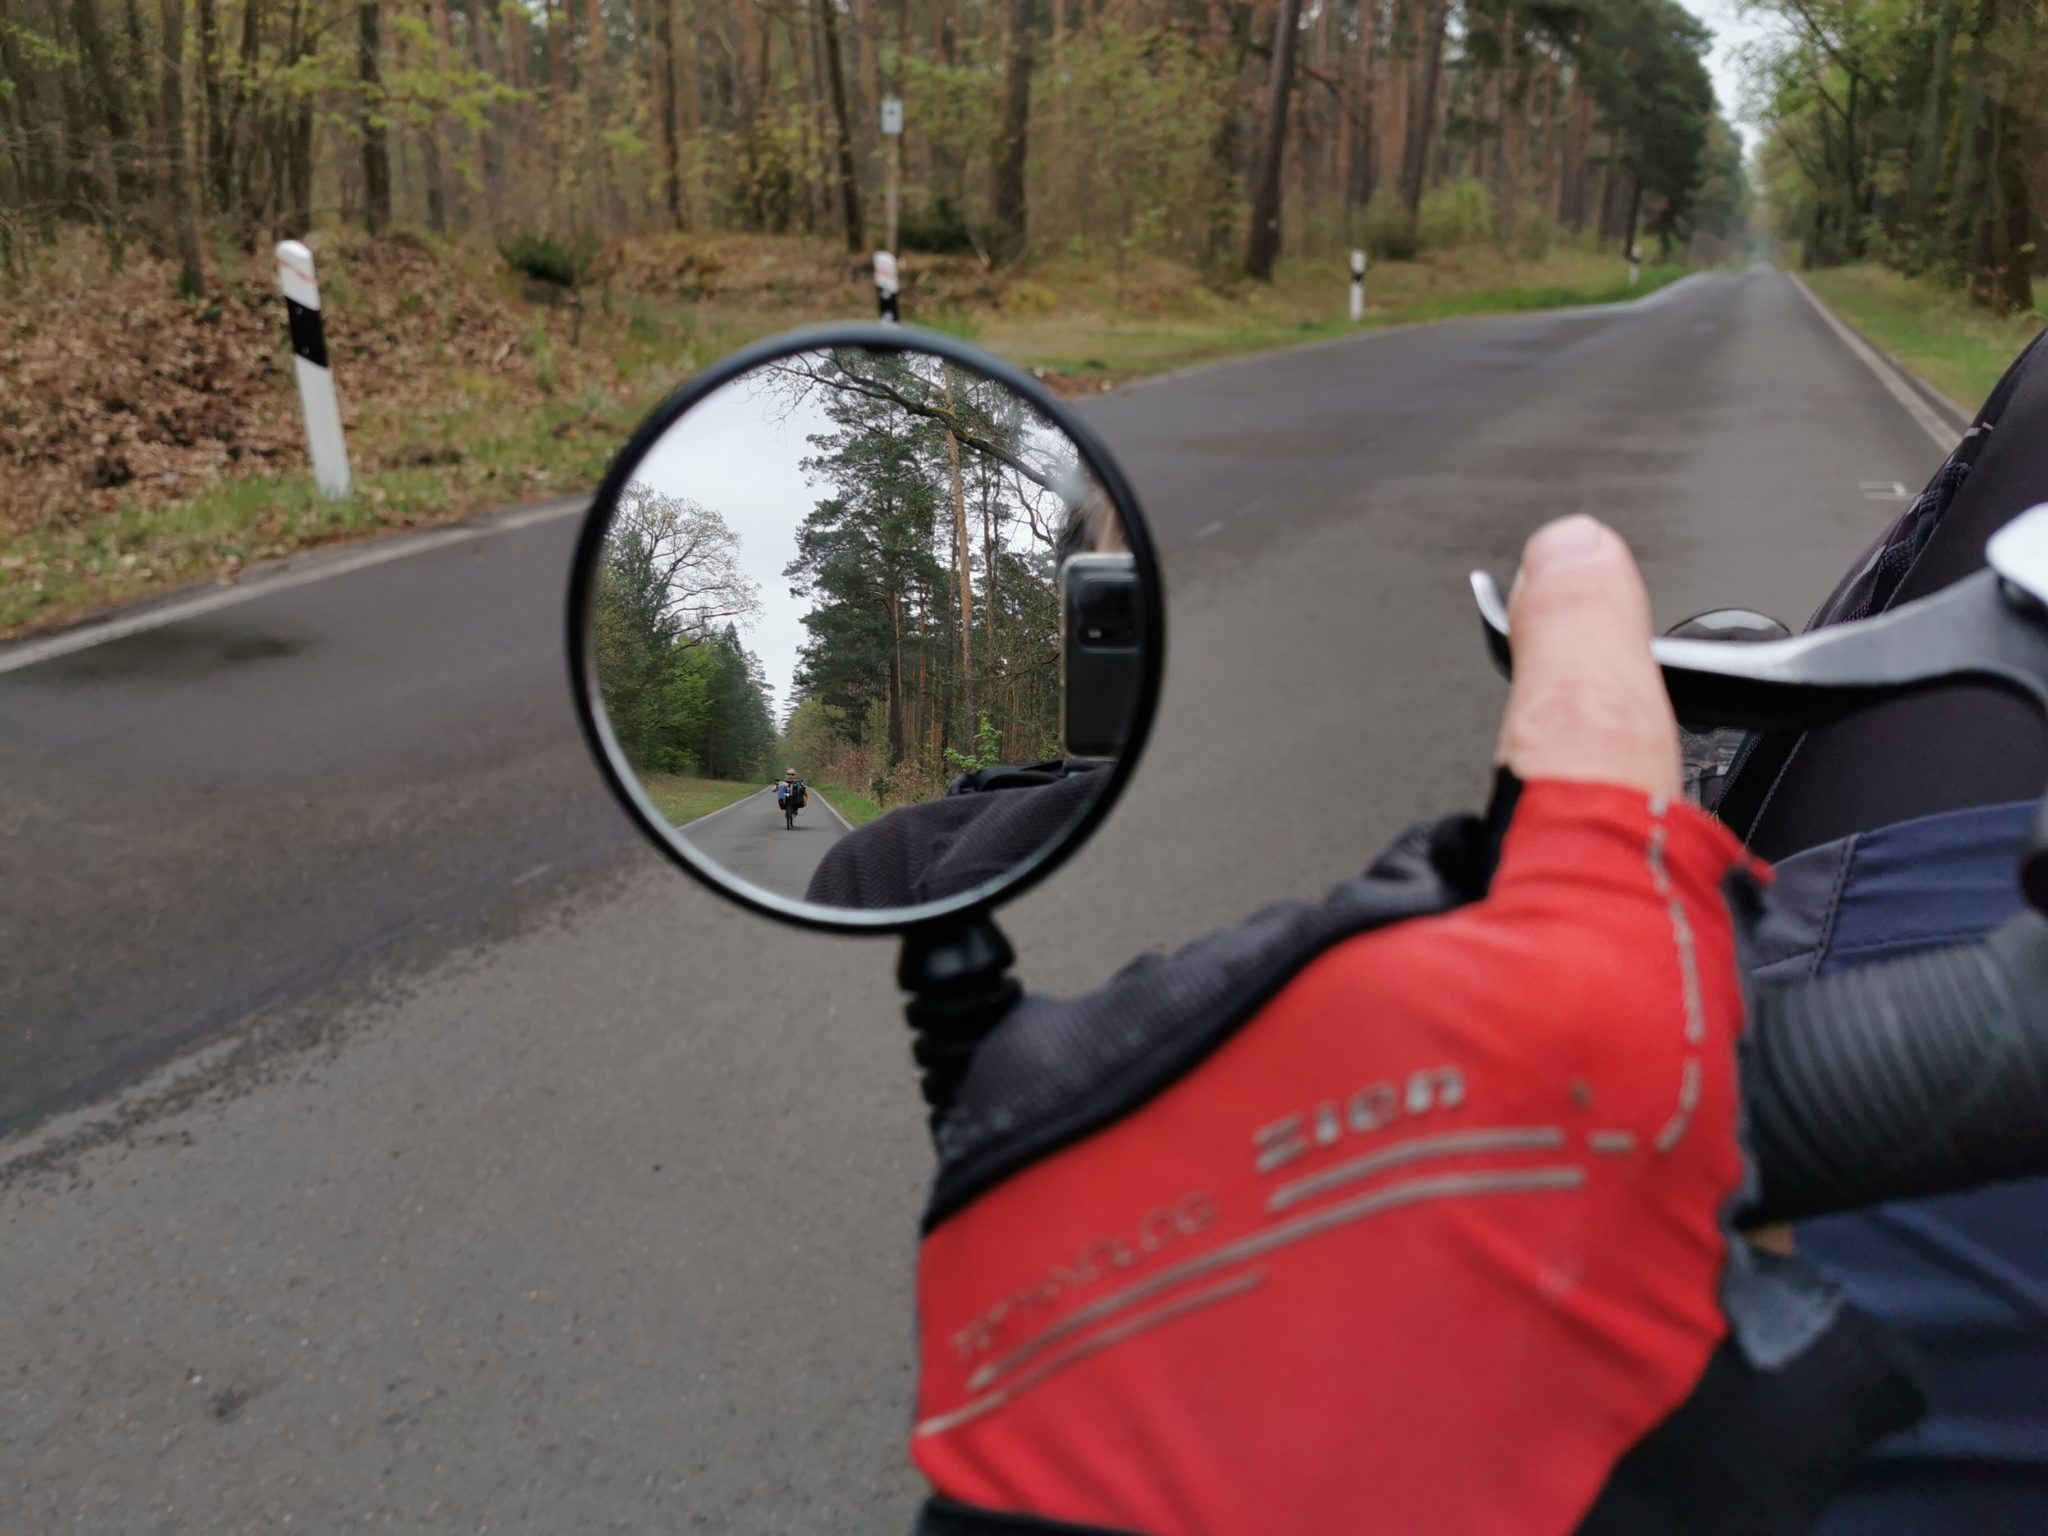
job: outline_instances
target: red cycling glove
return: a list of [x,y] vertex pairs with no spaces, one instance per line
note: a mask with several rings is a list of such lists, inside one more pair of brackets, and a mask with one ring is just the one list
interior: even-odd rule
[[[1871,1439],[1911,1417],[1915,1400],[1871,1328],[1801,1266],[1752,1254],[1728,1226],[1747,1178],[1739,1125],[1738,1041],[1745,1015],[1735,911],[1758,874],[1725,831],[1692,809],[1613,787],[1545,781],[1525,788],[1484,900],[1451,868],[1456,836],[1413,836],[1319,907],[1279,907],[1175,957],[1146,959],[1086,1000],[1027,1000],[984,1046],[940,1135],[941,1171],[919,1268],[921,1376],[912,1454],[936,1491],[927,1531],[1078,1528],[1149,1532],[1563,1533],[1593,1528],[1762,1532],[1796,1527]],[[1762,1348],[1731,1348],[1729,1296],[1742,1276]]]

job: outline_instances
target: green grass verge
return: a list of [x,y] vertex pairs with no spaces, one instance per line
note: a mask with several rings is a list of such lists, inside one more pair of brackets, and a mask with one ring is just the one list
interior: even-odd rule
[[2002,318],[1974,303],[1962,292],[1872,264],[1810,271],[1801,274],[1819,297],[1866,337],[1970,413],[1974,413],[2029,338],[2048,322],[2040,311]]
[[812,784],[812,788],[817,790],[855,828],[867,824],[884,814],[883,808],[871,800],[840,787]]
[[997,340],[994,348],[1025,364],[1076,379],[1098,378],[1105,382],[1151,375],[1312,342],[1331,340],[1376,330],[1469,317],[1621,302],[1644,296],[1688,274],[1686,267],[1672,265],[1644,267],[1639,285],[1631,286],[1624,275],[1597,274],[1584,281],[1411,296],[1398,291],[1387,299],[1370,298],[1364,321],[1353,323],[1344,315],[1312,320],[1274,319],[1250,326],[1197,328],[1184,325],[1102,330],[1088,338],[1085,351],[1039,349],[1021,341]]
[[641,781],[654,805],[672,824],[680,826],[761,791],[764,785],[666,774],[646,774]]

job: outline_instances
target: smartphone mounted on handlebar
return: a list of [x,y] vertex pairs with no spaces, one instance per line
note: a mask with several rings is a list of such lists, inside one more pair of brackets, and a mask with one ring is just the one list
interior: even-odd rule
[[1062,603],[1061,673],[1062,741],[1067,755],[1080,758],[1118,758],[1145,678],[1140,616],[1145,592],[1133,558],[1129,553],[1084,553],[1071,556],[1061,564],[1059,578]]

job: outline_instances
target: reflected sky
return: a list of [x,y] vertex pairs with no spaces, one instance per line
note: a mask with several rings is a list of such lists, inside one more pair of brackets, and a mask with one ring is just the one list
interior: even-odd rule
[[739,539],[738,557],[745,574],[759,585],[761,615],[742,631],[745,645],[759,657],[773,691],[772,707],[778,724],[787,716],[799,650],[809,635],[801,622],[810,600],[793,596],[783,571],[796,552],[796,531],[819,498],[799,465],[813,451],[806,438],[833,429],[816,394],[791,407],[740,380],[701,401],[676,423],[642,462],[635,476],[664,495],[684,496],[720,514]]
[[[737,558],[743,571],[758,586],[761,613],[741,628],[743,644],[761,660],[778,726],[787,719],[801,649],[810,636],[802,621],[812,600],[792,595],[784,570],[797,553],[797,529],[831,487],[824,477],[806,475],[801,461],[818,453],[808,439],[839,430],[826,412],[827,391],[815,388],[797,393],[753,373],[733,381],[699,402],[666,432],[634,474],[661,495],[685,497],[717,513],[738,539]],[[1034,414],[1025,421],[1026,439],[1044,464],[1064,460],[1067,467],[1055,477],[1071,495],[1097,491],[1092,475],[1077,477],[1072,440]],[[1000,535],[1009,549],[1046,548],[1058,531],[1058,499],[1046,497],[1036,511],[1038,534],[1023,513],[1023,482],[1017,478],[1005,495],[1016,518]],[[977,571],[982,561],[978,533],[973,539]]]

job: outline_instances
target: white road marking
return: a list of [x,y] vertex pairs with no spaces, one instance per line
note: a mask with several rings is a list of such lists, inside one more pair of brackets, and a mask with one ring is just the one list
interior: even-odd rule
[[323,559],[311,554],[312,564],[301,569],[286,569],[177,602],[93,623],[44,639],[24,641],[0,650],[0,675],[95,646],[218,611],[265,596],[425,552],[517,530],[581,512],[589,505],[585,497],[565,503],[551,503],[481,523],[374,541],[354,553]]
[[1906,381],[1858,335],[1830,310],[1797,275],[1787,272],[1787,277],[1843,343],[1872,373],[1944,454],[1953,448],[1963,430],[1944,421]]
[[1206,539],[1223,530],[1224,524],[1220,518],[1211,522],[1195,533],[1194,537],[1198,540]]
[[1866,500],[1883,501],[1906,501],[1914,499],[1915,493],[1898,480],[1884,481],[1859,481],[1859,489]]

